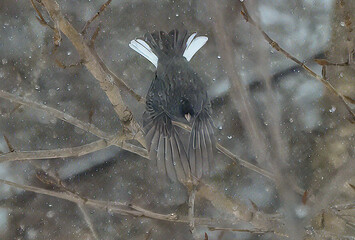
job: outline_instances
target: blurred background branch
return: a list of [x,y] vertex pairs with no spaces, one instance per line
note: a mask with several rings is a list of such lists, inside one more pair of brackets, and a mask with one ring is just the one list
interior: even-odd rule
[[[354,206],[354,128],[346,116],[354,117],[354,34],[353,29],[355,2],[347,0],[323,0],[270,1],[250,0],[242,2],[229,0],[213,1],[76,1],[32,0],[21,3],[10,1],[0,4],[0,19],[3,23],[0,33],[0,61],[0,78],[2,85],[0,107],[0,174],[2,181],[0,188],[0,239],[35,239],[42,238],[75,239],[111,239],[118,236],[123,239],[308,239],[353,239],[355,235]],[[144,146],[140,124],[145,101],[144,96],[154,75],[151,66],[127,48],[130,40],[155,30],[169,31],[174,28],[184,28],[209,37],[208,43],[190,63],[210,86],[217,140],[216,168],[212,175],[203,179],[194,193],[189,195],[184,185],[170,182],[157,173],[153,163],[146,161],[148,154]],[[180,127],[182,134],[188,134],[189,126],[174,123]],[[304,69],[308,74],[300,74]]]

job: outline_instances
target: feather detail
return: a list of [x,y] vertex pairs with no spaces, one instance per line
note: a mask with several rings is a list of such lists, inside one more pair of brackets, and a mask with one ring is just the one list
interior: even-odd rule
[[192,175],[199,179],[204,175],[208,175],[213,168],[214,167],[213,150],[215,147],[215,142],[213,128],[213,123],[211,117],[206,109],[199,113],[194,122],[192,128],[190,135],[189,145],[188,156],[189,161]]
[[160,174],[167,175],[174,183],[178,180],[182,182],[186,181],[190,175],[190,170],[186,152],[185,151],[183,144],[175,128],[172,124],[171,119],[164,113],[156,114],[146,111],[143,115],[145,119],[143,123],[146,134],[145,137],[147,144],[150,159],[156,162],[157,169]]
[[188,47],[189,46],[196,35],[197,33],[196,32],[192,34],[191,35],[188,39],[186,43],[186,47]]
[[186,61],[190,61],[197,51],[203,47],[208,40],[208,37],[204,36],[200,36],[195,38],[196,34],[197,33],[193,33],[188,39],[186,43],[186,48],[183,54],[183,56],[188,60]]
[[151,62],[156,68],[158,64],[158,58],[161,58],[165,56],[172,56],[176,55],[185,57],[189,62],[197,51],[203,47],[209,38],[205,36],[200,36],[196,37],[197,33],[193,33],[187,39],[187,32],[185,31],[180,32],[176,30],[173,30],[167,34],[168,33],[163,32],[155,32],[151,34],[145,34],[145,42],[141,39],[136,39],[131,41],[129,45],[131,48]]
[[158,58],[154,53],[151,48],[147,43],[140,39],[135,39],[137,40],[132,40],[129,45],[131,48],[144,57],[148,60],[156,67],[157,67],[158,62]]

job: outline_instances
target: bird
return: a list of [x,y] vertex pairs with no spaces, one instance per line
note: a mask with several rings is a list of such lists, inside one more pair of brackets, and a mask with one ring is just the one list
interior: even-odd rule
[[[166,175],[173,181],[185,182],[192,179],[198,179],[210,173],[214,166],[213,151],[215,147],[214,126],[212,118],[211,103],[207,91],[207,85],[192,68],[189,62],[199,49],[203,47],[208,40],[207,36],[196,36],[197,33],[188,34],[187,30],[180,30],[174,29],[169,32],[157,31],[145,34],[143,39],[137,38],[128,43],[130,47],[152,63],[156,67],[155,76],[150,85],[146,98],[146,107],[143,116],[143,127],[150,159],[156,162],[158,172]],[[189,136],[189,140],[186,149],[179,133],[173,121],[190,125],[192,129]]]

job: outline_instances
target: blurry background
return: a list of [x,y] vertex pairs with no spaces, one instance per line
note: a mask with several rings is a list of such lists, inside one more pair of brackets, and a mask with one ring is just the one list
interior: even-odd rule
[[[328,92],[320,82],[306,74],[298,65],[270,47],[259,32],[242,18],[240,2],[231,0],[215,1],[169,1],[165,0],[137,1],[113,0],[103,13],[87,29],[89,37],[101,23],[101,30],[95,43],[97,52],[111,70],[120,77],[140,95],[145,96],[154,74],[154,66],[128,47],[129,41],[151,31],[183,28],[209,37],[209,41],[192,59],[191,64],[209,85],[218,141],[236,155],[276,174],[283,173],[285,183],[293,180],[295,184],[317,196],[318,189],[325,189],[331,194],[336,193],[325,206],[354,202],[355,192],[348,183],[355,185],[355,173],[336,185],[329,185],[344,164],[354,160],[355,153],[354,140],[355,127],[348,120],[348,113],[337,97]],[[95,78],[81,65],[65,69],[58,67],[57,60],[68,66],[80,61],[75,49],[64,35],[60,47],[54,52],[53,32],[38,22],[30,1],[0,1],[0,89],[25,97],[68,113],[83,121],[92,123],[107,133],[119,132],[120,124],[111,104]],[[130,202],[155,212],[186,215],[188,194],[183,184],[167,182],[165,177],[157,175],[154,165],[145,159],[114,147],[79,157],[62,159],[21,161],[0,163],[0,178],[23,184],[49,188],[35,177],[36,167],[56,173],[71,188],[84,197],[100,200]],[[278,44],[321,75],[321,67],[312,60],[322,58],[337,63],[346,62],[353,47],[353,27],[355,2],[351,0],[293,0],[244,0],[251,15]],[[288,201],[285,194],[266,178],[232,162],[219,153],[216,157],[216,173],[203,181],[215,186],[230,199],[239,199],[252,208],[249,198],[264,212],[284,214],[287,224],[293,223],[290,235],[300,239],[306,235],[305,228],[328,233],[336,239],[355,239],[355,212],[347,218],[337,216],[330,211],[312,212],[311,208],[302,202],[302,196],[294,193]],[[95,239],[76,204],[64,200],[24,191],[0,184],[0,239]],[[8,138],[15,151],[50,149],[79,146],[94,141],[96,137],[40,111],[0,99],[0,152],[9,152],[4,136]],[[206,226],[197,226],[194,235],[190,233],[188,224],[166,222],[142,218],[137,218],[88,209],[89,214],[99,239],[204,239],[204,232],[208,233],[209,239],[277,239],[274,234],[261,235],[223,231],[209,231]],[[63,13],[79,32],[105,1],[101,0],[57,0]],[[355,98],[354,67],[329,66],[326,71],[330,82],[343,94]],[[226,215],[205,199],[196,195],[196,215],[223,220]],[[144,107],[125,95],[128,105],[140,122]],[[44,9],[38,5],[47,21],[51,20]],[[316,234],[314,239],[329,239]],[[241,223],[240,228],[251,226]]]

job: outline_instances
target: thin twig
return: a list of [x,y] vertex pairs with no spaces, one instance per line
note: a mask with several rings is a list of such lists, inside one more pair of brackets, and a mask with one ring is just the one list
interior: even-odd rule
[[97,233],[92,222],[92,221],[89,216],[86,209],[85,208],[83,204],[77,204],[84,217],[84,219],[86,222],[91,232],[94,237],[94,239],[98,240],[101,238],[99,238]]
[[219,150],[223,153],[228,157],[234,161],[247,168],[264,176],[274,181],[276,181],[276,179],[273,174],[264,169],[263,169],[252,164],[238,157],[227,149],[218,143],[216,146],[218,150]]
[[5,141],[7,145],[9,150],[11,153],[15,151],[14,147],[12,145],[9,140],[6,136],[5,134],[4,136],[3,136]]
[[195,207],[195,203],[196,187],[198,187],[194,184],[190,190],[189,192],[188,209],[188,217],[190,222],[189,225],[190,228],[190,232],[193,233],[195,229],[194,215]]
[[110,146],[117,146],[124,150],[134,153],[144,158],[148,158],[148,153],[146,149],[139,147],[127,142],[123,139],[119,140],[115,139],[109,140],[101,139],[94,142],[80,146],[76,147],[55,149],[47,150],[25,151],[16,151],[7,153],[0,155],[0,162],[16,161],[31,160],[33,159],[38,160],[44,160],[61,158],[76,157],[81,156],[101,150],[106,148]]
[[146,235],[145,240],[149,240],[150,239],[152,234],[153,228],[151,228]]
[[[85,44],[79,41],[81,38],[70,24],[62,15],[59,10],[58,4],[53,0],[42,0],[51,17],[55,19],[59,19],[61,29],[68,37],[73,43],[77,49],[79,53],[88,51]],[[125,86],[124,82],[114,75],[106,66],[101,59],[97,56],[96,52],[89,51],[91,59],[85,63],[89,71],[101,82],[102,76],[96,76],[98,71],[103,71],[106,77],[114,80],[120,87]],[[242,165],[255,171],[269,178],[272,178],[272,174],[266,172],[266,171],[259,168],[251,164],[246,161],[236,157],[235,155],[231,154],[225,148],[218,144],[217,147],[231,159],[240,161]],[[141,103],[145,102],[144,98],[137,94],[131,89],[128,87],[124,90],[126,90],[133,96],[135,96],[136,100]],[[100,65],[101,70],[98,70],[90,64]],[[109,93],[106,92],[108,95],[113,94],[113,91]],[[118,95],[119,90],[117,89],[116,95]],[[142,138],[138,136],[138,139]],[[116,110],[116,112],[120,110]]]
[[114,145],[148,159],[148,154],[146,149],[134,145],[126,142],[125,140],[130,138],[125,136],[112,136],[102,131],[93,125],[82,121],[66,113],[42,104],[37,103],[31,100],[0,90],[0,97],[22,105],[28,106],[37,109],[42,110],[55,117],[68,123],[73,125],[98,137],[102,139],[95,142],[81,146],[69,148],[48,150],[26,151],[20,152],[12,151],[6,154],[0,155],[0,162],[21,160],[42,159],[48,159],[80,156],[100,150],[110,146]]
[[59,119],[69,123],[79,128],[91,133],[96,136],[100,138],[109,139],[110,135],[102,131],[95,126],[93,125],[79,120],[70,115],[53,108],[50,107],[43,104],[40,104],[32,100],[12,94],[2,90],[0,90],[0,97],[11,101],[20,104],[30,107],[42,110]]
[[318,64],[322,66],[349,66],[349,62],[348,61],[343,63],[334,63],[329,61],[325,59],[314,59],[314,61]]
[[318,238],[315,239],[320,239],[325,240],[323,239],[332,240],[340,240],[338,239],[345,240],[355,240],[355,237],[353,236],[349,236],[338,234],[323,230],[312,230],[310,235],[314,235]]
[[81,32],[81,34],[85,34],[86,32],[87,27],[102,13],[111,2],[113,0],[109,0],[103,4],[100,8],[98,12],[96,12],[96,13],[91,19],[86,22],[84,27],[83,28]]
[[106,148],[111,145],[105,140],[101,139],[91,143],[76,147],[68,148],[56,149],[48,150],[26,151],[17,152],[17,151],[12,152],[0,155],[0,163],[3,162],[15,161],[24,160],[30,160],[34,159],[38,160],[45,159],[64,158],[69,157],[75,157],[85,155]]
[[[61,199],[67,200],[75,203],[80,204],[98,209],[105,210],[116,213],[125,215],[129,215],[141,217],[146,217],[154,219],[169,221],[176,221],[177,219],[176,214],[168,214],[166,215],[153,212],[148,210],[140,211],[143,209],[137,210],[138,208],[132,210],[132,207],[133,206],[118,202],[112,202],[102,201],[91,199],[84,199],[80,197],[69,194],[65,192],[57,192],[49,190],[31,186],[24,185],[0,179],[0,183],[1,183],[28,191],[49,196],[55,197]],[[187,222],[187,220],[184,221]]]
[[[37,103],[19,96],[0,90],[0,97],[20,104],[45,111],[56,118],[60,119],[103,139],[109,140],[112,136],[100,130],[94,125],[81,121],[70,115],[45,105]],[[36,151],[9,153],[0,156],[0,162],[7,161],[38,159],[55,158],[64,157],[79,156],[96,151],[94,150],[90,151],[90,144],[84,146],[72,148],[64,149],[48,150]],[[232,160],[247,168],[260,174],[274,181],[276,181],[271,173],[248,162],[238,157],[221,145],[217,143],[217,149],[219,150]],[[132,144],[125,143],[123,146],[117,143],[115,145],[129,151],[133,151],[139,155],[144,157],[148,156],[147,151]],[[177,122],[172,122],[177,126],[188,131],[192,131],[188,125]],[[100,146],[101,146],[103,140],[99,140]],[[96,150],[101,150],[97,146]],[[70,156],[71,151],[75,155],[71,155]]]
[[59,47],[62,40],[61,33],[60,28],[59,30],[59,25],[58,21],[54,21],[54,36],[53,34],[54,43],[55,47]]
[[236,67],[237,66],[232,39],[233,39],[231,32],[226,27],[228,24],[223,14],[224,4],[222,1],[208,0],[207,3],[209,6],[210,13],[214,19],[212,22],[217,49],[221,57],[222,62],[230,83],[234,94],[230,94],[235,106],[238,110],[238,115],[245,130],[248,143],[249,141],[249,151],[255,158],[259,164],[265,165],[269,158],[264,133],[258,129],[261,129],[260,123],[256,121],[256,114],[252,105],[251,97],[245,85],[240,77]]
[[[243,166],[264,176],[274,181],[276,180],[272,173],[268,172],[268,171],[254,165],[238,157],[230,151],[221,145],[222,144],[217,143],[215,147],[229,158],[235,162],[238,163]],[[173,124],[187,131],[191,132],[191,127],[185,124],[179,122],[173,121]]]
[[91,38],[89,44],[90,47],[93,48],[95,44],[95,41],[98,35],[101,28],[101,25],[99,24],[96,29]]
[[259,211],[251,210],[244,204],[240,200],[235,197],[233,201],[220,193],[215,187],[207,184],[204,184],[199,187],[198,193],[197,191],[198,196],[201,196],[210,201],[212,205],[222,212],[227,213],[232,217],[231,221],[233,222],[238,221],[242,221],[247,222],[251,224],[256,228],[261,229],[272,229],[277,226],[275,226],[275,220],[277,220],[274,216],[265,214]]
[[38,9],[33,1],[34,0],[30,0],[31,3],[36,12],[37,12],[38,16],[36,16],[36,18],[39,22],[41,25],[46,26],[53,30],[54,30],[54,27],[48,24],[48,23],[44,18],[40,11]]
[[[37,187],[29,186],[16,183],[1,179],[0,178],[0,183],[1,183],[28,191],[70,201],[82,206],[90,207],[96,209],[113,213],[124,215],[128,215],[136,217],[141,217],[164,221],[189,224],[191,222],[188,216],[179,216],[175,213],[165,214],[156,213],[151,211],[132,204],[123,203],[121,202],[116,202],[97,200],[85,198],[82,197],[73,191],[58,192]],[[194,221],[196,225],[207,226],[213,227],[216,229],[221,228],[217,225],[222,224],[226,224],[230,225],[230,221],[223,219],[216,219],[202,218],[194,217],[193,221]],[[268,231],[280,235],[280,233],[271,229],[264,228]]]
[[[66,192],[58,192],[54,191],[31,186],[24,185],[12,182],[6,180],[0,179],[0,183],[1,183],[28,191],[70,201],[79,204],[101,210],[119,214],[124,215],[130,215],[136,217],[144,217],[159,220],[171,222],[184,223],[188,223],[190,222],[187,216],[179,216],[175,213],[165,214],[156,213],[145,209],[135,205],[118,202],[114,202],[98,200],[82,198],[76,194],[69,194]],[[195,218],[194,220],[196,224],[201,225],[209,225],[216,224],[225,222],[222,220],[217,220],[205,218]]]
[[[43,110],[55,117],[62,120],[67,122],[77,127],[93,134],[101,138],[109,140],[111,137],[106,133],[100,130],[95,126],[91,124],[83,122],[75,118],[68,114],[62,112],[58,110],[47,106],[42,104],[37,103],[31,100],[26,99],[4,91],[0,89],[0,97],[1,97],[20,104],[38,109]],[[267,171],[252,164],[238,157],[232,153],[227,149],[221,145],[217,143],[217,149],[219,150],[232,160],[238,162],[243,166],[256,172],[272,180],[275,180],[272,174]],[[71,150],[67,149],[67,150],[60,149],[56,150],[43,150],[37,157],[41,159],[46,158],[52,158],[65,157],[70,156],[68,151],[73,151],[73,153],[82,154],[86,154],[85,151],[89,150],[89,145],[87,148],[81,149],[78,147]],[[24,152],[7,156],[5,161],[9,161],[12,157],[16,157],[16,160],[20,160],[35,159],[36,157],[35,153],[40,151],[35,151],[33,152]],[[146,152],[141,149],[137,148],[132,145],[126,144],[126,149],[134,149],[139,150],[139,155],[143,156],[147,156]],[[177,122],[173,123],[184,130],[191,131],[191,128],[187,125]],[[59,154],[58,157],[53,157],[57,154]]]
[[80,61],[74,64],[66,65],[62,62],[57,59],[55,59],[55,63],[61,68],[63,69],[77,67],[82,65],[83,63],[83,61]]
[[[32,163],[37,170],[37,174],[36,175],[39,179],[41,181],[46,184],[54,185],[64,191],[68,194],[73,196],[74,197],[80,197],[76,192],[68,188],[65,183],[61,180],[56,172],[54,173],[45,171],[39,166],[40,165],[33,162]],[[94,239],[99,240],[99,239],[98,235],[86,210],[83,204],[79,203],[78,202],[78,206],[83,215],[84,219],[88,226],[94,238]]]
[[112,79],[115,84],[120,88],[128,93],[133,97],[135,98],[137,102],[141,104],[145,104],[145,98],[136,93],[134,90],[129,87],[128,86],[124,81],[119,78],[111,71],[97,54],[96,51],[94,51],[92,52],[98,62],[99,63],[100,63],[103,69]]
[[125,133],[134,135],[137,141],[145,147],[145,142],[142,130],[140,126],[135,120],[131,111],[129,110],[124,102],[120,93],[120,88],[123,90],[130,89],[123,81],[109,71],[107,67],[99,57],[96,52],[85,43],[82,35],[76,31],[76,30],[66,19],[61,12],[59,4],[54,0],[42,0],[42,3],[52,19],[54,23],[58,23],[58,29],[65,34],[75,47],[81,59],[83,60],[86,67],[90,72],[99,82],[101,87],[108,97],[124,128]]
[[287,235],[282,233],[278,233],[274,231],[270,230],[256,229],[243,229],[227,228],[223,228],[209,227],[207,228],[211,231],[226,231],[241,232],[255,234],[261,234],[272,233],[276,235],[278,235],[284,237],[290,237]]
[[330,181],[319,189],[317,194],[315,197],[315,203],[312,208],[311,214],[309,214],[310,218],[318,214],[323,209],[327,208],[329,205],[331,203],[336,199],[339,193],[344,185],[350,178],[354,176],[355,162],[355,161],[350,159],[345,163],[337,170],[335,175],[332,177]]
[[332,87],[334,86],[321,76],[317,74],[313,71],[306,65],[302,62],[293,56],[285,50],[279,46],[279,44],[269,37],[269,35],[262,29],[258,23],[254,21],[252,17],[250,16],[246,7],[244,3],[242,1],[241,4],[244,10],[241,13],[245,20],[257,28],[261,33],[265,39],[270,45],[272,47],[283,54],[288,58],[296,63],[300,66],[310,75],[315,78],[323,84],[328,90],[339,98],[346,108],[352,117],[352,120],[355,121],[355,114],[352,110],[351,108],[346,101],[346,100],[343,95],[338,92],[334,87]]

